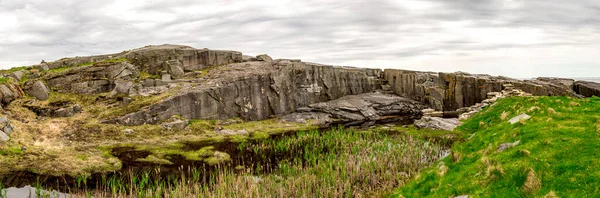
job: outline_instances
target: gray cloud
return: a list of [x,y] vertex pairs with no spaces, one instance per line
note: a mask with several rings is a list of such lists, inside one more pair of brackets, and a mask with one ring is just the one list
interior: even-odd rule
[[[252,1],[203,1],[187,0],[127,1],[123,0],[101,1],[77,1],[73,0],[35,1],[0,0],[0,57],[0,68],[22,65],[35,64],[41,59],[54,60],[63,57],[117,52],[147,45],[168,43],[189,45],[200,48],[237,50],[249,54],[267,53],[277,58],[301,58],[308,61],[328,64],[427,70],[480,72],[519,77],[542,75],[564,75],[589,76],[600,72],[600,62],[594,57],[600,46],[600,3],[593,0],[580,0],[575,3],[556,0],[446,0],[404,1],[382,0],[367,1],[353,0],[323,0],[262,2]],[[534,69],[548,68],[538,73]]]

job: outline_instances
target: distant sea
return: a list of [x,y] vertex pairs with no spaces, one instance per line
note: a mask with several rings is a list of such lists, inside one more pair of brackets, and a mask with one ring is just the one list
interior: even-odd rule
[[600,83],[600,77],[588,77],[586,78],[573,78],[573,79],[581,81],[588,81]]

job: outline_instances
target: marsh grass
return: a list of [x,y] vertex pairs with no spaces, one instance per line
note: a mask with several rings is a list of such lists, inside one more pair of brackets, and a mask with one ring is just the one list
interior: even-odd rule
[[86,178],[78,182],[80,188],[72,188],[70,193],[76,197],[247,197],[362,197],[383,196],[395,188],[404,184],[413,175],[447,154],[447,148],[434,143],[402,133],[398,133],[376,129],[368,130],[359,130],[338,128],[327,131],[319,131],[315,130],[298,132],[294,135],[282,136],[254,142],[246,141],[230,145],[241,155],[233,156],[234,160],[231,164],[221,164],[214,166],[181,167],[177,172],[165,175],[159,167],[152,171],[140,172],[130,171],[125,174],[102,177],[99,181],[85,183]]

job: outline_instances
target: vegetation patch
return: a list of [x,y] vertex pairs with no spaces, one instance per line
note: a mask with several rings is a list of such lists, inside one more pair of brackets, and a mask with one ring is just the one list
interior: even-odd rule
[[[399,132],[378,129],[360,130],[339,128],[326,131],[303,131],[290,135],[253,142],[224,143],[235,150],[225,152],[218,146],[208,146],[192,152],[194,156],[205,157],[204,161],[211,168],[203,167],[181,168],[179,173],[167,177],[161,176],[161,168],[147,172],[135,172],[102,180],[96,184],[99,188],[92,190],[85,188],[71,189],[72,194],[77,196],[112,197],[130,196],[145,197],[149,195],[163,197],[269,197],[273,195],[284,197],[320,197],[324,196],[335,197],[368,197],[385,195],[394,188],[407,182],[411,176],[446,154],[447,149],[434,143]],[[154,152],[139,160],[166,165],[170,164]]]
[[[449,170],[443,175],[439,175],[439,167],[432,167],[423,171],[405,186],[399,189],[395,196],[402,197],[453,197],[463,195],[471,197],[540,197],[550,195],[554,197],[592,197],[600,193],[600,187],[594,184],[600,183],[600,175],[595,173],[600,171],[600,141],[598,133],[598,112],[600,112],[600,98],[579,99],[564,97],[513,97],[499,100],[498,104],[487,108],[467,121],[456,130],[467,138],[452,147],[452,157],[445,158],[441,161]],[[525,122],[509,123],[508,119],[525,113],[533,117]],[[498,149],[503,145],[513,145],[503,149]]]

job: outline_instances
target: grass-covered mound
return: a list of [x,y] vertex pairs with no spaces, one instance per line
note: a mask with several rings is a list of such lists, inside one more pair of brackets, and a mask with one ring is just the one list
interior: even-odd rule
[[[472,197],[592,197],[600,195],[600,98],[578,99],[563,97],[514,97],[500,100],[496,105],[486,108],[455,130],[464,134],[465,140],[453,146],[451,155],[421,173],[397,192],[396,197],[451,197],[465,195]],[[532,117],[514,124],[509,123],[509,119],[524,113]],[[500,144],[513,143],[520,141],[515,146],[499,151]]]

